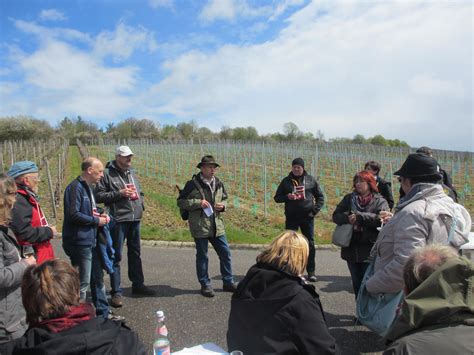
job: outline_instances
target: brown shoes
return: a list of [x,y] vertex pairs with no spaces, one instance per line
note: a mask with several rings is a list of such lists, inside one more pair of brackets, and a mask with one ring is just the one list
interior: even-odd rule
[[111,297],[110,304],[112,307],[119,308],[123,306],[123,299],[121,294],[116,293]]

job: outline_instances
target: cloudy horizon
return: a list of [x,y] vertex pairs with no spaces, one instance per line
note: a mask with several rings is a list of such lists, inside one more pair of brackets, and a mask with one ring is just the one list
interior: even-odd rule
[[80,116],[104,126],[131,117],[152,119],[161,125],[194,121],[217,132],[222,126],[239,127],[254,126],[260,134],[281,132],[285,122],[294,122],[304,133],[322,131],[326,138],[382,135],[386,138],[403,140],[414,146],[426,145],[439,149],[473,151],[473,37],[472,26],[473,4],[468,1],[446,2],[388,1],[384,2],[283,0],[279,1],[219,0],[179,2],[171,0],[121,1],[113,4],[107,0],[83,1],[21,1],[5,0],[0,3],[1,14],[0,53],[4,59],[0,64],[0,116],[29,115],[56,124],[64,117]]

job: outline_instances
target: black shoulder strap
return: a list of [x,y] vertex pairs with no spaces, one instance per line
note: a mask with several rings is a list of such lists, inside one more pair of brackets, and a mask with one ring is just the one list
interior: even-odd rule
[[192,179],[192,180],[196,187],[200,193],[204,201],[206,199],[205,196],[204,192],[201,186],[197,180],[196,179],[194,175]]

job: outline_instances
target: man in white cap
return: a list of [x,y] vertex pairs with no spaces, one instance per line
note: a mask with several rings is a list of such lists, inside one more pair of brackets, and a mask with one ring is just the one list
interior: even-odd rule
[[141,190],[139,182],[132,167],[133,151],[127,146],[121,146],[116,149],[115,160],[108,162],[103,177],[96,187],[95,192],[96,202],[105,204],[115,225],[112,229],[112,237],[115,253],[113,266],[114,272],[110,275],[111,283],[111,300],[110,304],[114,307],[121,307],[123,303],[122,295],[120,265],[124,243],[126,242],[128,250],[128,276],[132,283],[132,295],[151,296],[155,295],[155,291],[145,286],[141,257],[140,244],[140,221],[142,217],[144,208],[144,195]]

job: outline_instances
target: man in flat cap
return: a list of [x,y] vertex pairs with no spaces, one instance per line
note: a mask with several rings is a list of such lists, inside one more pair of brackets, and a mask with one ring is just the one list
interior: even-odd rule
[[212,155],[205,155],[196,167],[201,171],[192,177],[192,180],[188,181],[178,197],[177,204],[182,209],[188,211],[188,216],[189,226],[191,234],[194,239],[196,248],[196,266],[197,278],[201,285],[201,294],[206,297],[214,297],[214,292],[212,288],[208,272],[208,243],[210,242],[219,257],[223,284],[223,291],[235,293],[236,287],[234,283],[231,265],[231,255],[228,243],[226,239],[223,218],[226,207],[227,194],[223,184],[214,174],[219,166]]
[[312,282],[318,281],[315,275],[315,253],[314,230],[314,219],[324,204],[324,196],[316,179],[307,173],[304,167],[304,161],[301,157],[293,159],[291,171],[287,177],[283,178],[277,189],[274,198],[275,202],[285,204],[285,215],[286,219],[285,224],[285,229],[297,231],[299,227],[301,232],[308,241],[309,249],[309,254],[307,266],[308,280]]
[[115,252],[113,265],[114,271],[110,276],[111,284],[111,299],[110,304],[114,307],[122,307],[123,303],[121,284],[121,278],[120,265],[124,243],[126,242],[128,250],[128,276],[132,284],[132,294],[142,296],[155,296],[155,291],[144,285],[144,277],[141,258],[140,237],[140,223],[144,209],[144,196],[137,177],[132,167],[133,151],[127,146],[121,146],[116,149],[114,160],[107,163],[103,178],[97,184],[95,190],[96,203],[104,203],[115,224],[111,232]]
[[12,216],[10,225],[17,238],[20,245],[32,245],[36,255],[37,263],[39,264],[46,260],[54,258],[54,252],[50,241],[57,232],[55,227],[49,225],[39,203],[38,193],[39,183],[39,170],[36,164],[30,161],[20,161],[13,164],[7,174],[15,180],[17,188],[16,200],[12,210]]

